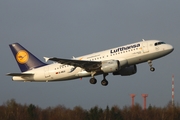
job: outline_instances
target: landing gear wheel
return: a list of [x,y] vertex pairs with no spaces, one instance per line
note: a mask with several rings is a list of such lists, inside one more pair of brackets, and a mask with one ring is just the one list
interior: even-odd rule
[[101,83],[103,86],[107,86],[108,85],[108,81],[105,79],[101,81]]
[[156,68],[152,67],[149,69],[153,72],[156,70],[154,69]]
[[97,82],[98,81],[94,78],[92,78],[88,81],[92,84],[96,84]]

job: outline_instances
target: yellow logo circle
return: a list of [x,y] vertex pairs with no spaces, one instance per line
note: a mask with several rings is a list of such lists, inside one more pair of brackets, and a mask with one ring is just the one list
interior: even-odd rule
[[21,64],[23,64],[27,62],[29,58],[29,56],[28,52],[24,50],[20,50],[16,55],[16,60]]

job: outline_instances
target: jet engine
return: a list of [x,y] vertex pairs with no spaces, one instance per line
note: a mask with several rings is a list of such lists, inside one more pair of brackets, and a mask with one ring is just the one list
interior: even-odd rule
[[120,71],[113,72],[113,75],[116,75],[127,76],[135,74],[137,72],[137,68],[136,65],[130,65],[132,66],[125,67],[119,70]]
[[119,71],[121,68],[123,66],[127,64],[127,61],[125,60],[120,61],[118,60],[109,60],[105,61],[102,61],[101,68],[101,70],[105,73],[111,73]]
[[109,73],[114,72],[119,70],[120,66],[120,64],[118,60],[106,60],[108,61],[103,61],[101,66],[101,70],[105,73]]

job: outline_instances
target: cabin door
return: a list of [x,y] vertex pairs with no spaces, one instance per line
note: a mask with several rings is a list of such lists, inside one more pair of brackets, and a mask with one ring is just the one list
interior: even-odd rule
[[148,46],[148,42],[146,41],[144,42],[143,43],[143,47],[142,45],[143,53],[145,53],[149,52]]
[[44,74],[45,78],[49,78],[50,77],[49,70],[49,66],[45,66],[47,67],[44,67]]

